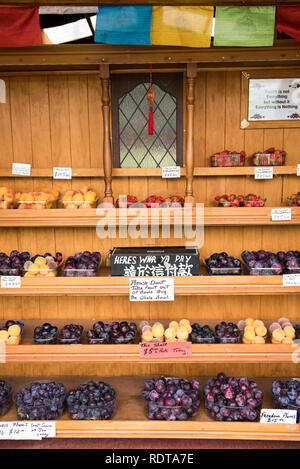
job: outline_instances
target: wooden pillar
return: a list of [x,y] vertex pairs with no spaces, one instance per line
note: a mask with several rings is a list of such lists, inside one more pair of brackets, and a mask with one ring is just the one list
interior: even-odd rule
[[112,149],[111,145],[110,124],[110,94],[109,90],[110,82],[110,76],[109,65],[103,64],[100,67],[100,75],[102,87],[102,102],[103,124],[103,161],[104,175],[105,189],[103,202],[113,204],[112,183]]
[[187,104],[187,125],[186,148],[186,184],[185,199],[185,203],[190,203],[194,204],[193,187],[194,158],[194,114],[195,92],[195,79],[197,75],[197,64],[187,64],[187,78],[186,82]]

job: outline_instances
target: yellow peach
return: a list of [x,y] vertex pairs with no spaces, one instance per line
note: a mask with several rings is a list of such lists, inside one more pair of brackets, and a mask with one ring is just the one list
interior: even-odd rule
[[38,273],[39,267],[37,264],[34,263],[32,264],[28,267],[28,272],[31,272],[29,273],[34,274]]
[[4,341],[8,339],[9,335],[8,331],[6,330],[0,330],[0,340],[4,340]]
[[166,329],[164,334],[166,339],[174,339],[176,337],[176,333],[174,329],[172,328],[168,328]]
[[273,338],[277,340],[282,341],[282,340],[285,336],[284,331],[281,329],[277,329],[273,331],[272,336]]
[[84,193],[84,199],[85,201],[94,202],[96,199],[96,193],[94,191],[91,191]]
[[293,339],[290,337],[287,337],[283,338],[283,339],[281,343],[283,344],[292,345],[293,343]]
[[267,330],[265,326],[261,325],[255,327],[255,332],[257,336],[259,336],[263,337],[267,334]]
[[157,322],[152,326],[152,330],[153,336],[158,338],[163,337],[164,333],[164,327],[161,323]]
[[248,324],[246,325],[253,325],[254,320],[251,318],[248,318],[244,321]]
[[84,201],[84,196],[80,191],[76,191],[73,196],[73,201]]
[[188,338],[189,334],[188,329],[184,326],[179,326],[177,329],[176,334],[178,339],[181,339],[186,340]]
[[87,186],[84,186],[80,188],[80,191],[85,194],[86,193],[92,190]]
[[143,341],[147,342],[151,342],[153,338],[153,335],[151,331],[147,330],[143,332],[142,337]]
[[177,330],[177,329],[179,325],[177,321],[171,321],[169,324],[169,328],[173,328],[173,329]]
[[47,262],[45,258],[46,257],[39,256],[35,259],[34,263],[38,265],[38,266],[42,266],[46,265],[46,261]]
[[283,330],[286,336],[286,337],[294,339],[295,337],[295,330],[294,328],[290,326],[285,326]]
[[13,325],[11,325],[8,329],[8,333],[10,336],[14,336],[18,337],[21,333],[21,329],[19,325],[15,324]]
[[249,339],[244,336],[243,335],[242,342],[245,344],[251,344],[252,343],[252,339]]
[[10,336],[7,340],[7,344],[14,345],[18,345],[20,340],[19,337],[15,336]]
[[260,336],[256,336],[253,341],[253,343],[258,344],[264,344],[265,342],[265,341],[264,337]]
[[255,329],[257,326],[264,326],[264,322],[260,320],[254,320],[252,325]]

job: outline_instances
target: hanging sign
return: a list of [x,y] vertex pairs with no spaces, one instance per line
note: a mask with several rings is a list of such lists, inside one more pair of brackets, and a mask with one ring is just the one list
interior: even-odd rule
[[31,172],[31,164],[17,163],[12,163],[12,175],[26,176],[30,176]]
[[21,277],[19,276],[2,276],[0,277],[1,281],[1,288],[21,288]]
[[273,179],[273,173],[274,175],[273,168],[274,167],[256,167],[254,173],[255,179]]
[[68,167],[54,167],[53,170],[53,179],[72,179],[72,168]]
[[192,354],[192,342],[152,342],[150,343],[140,343],[140,358],[147,358],[152,359],[159,358],[157,359],[164,358],[177,358],[191,356]]
[[0,422],[0,440],[40,440],[43,438],[54,438],[56,435],[56,421],[26,421],[24,422]]
[[174,278],[130,278],[129,289],[130,287],[130,301],[174,301]]
[[162,178],[180,178],[180,166],[174,166],[172,167],[162,167]]
[[274,424],[296,424],[297,420],[297,410],[283,409],[262,409],[260,415],[260,423],[269,424],[267,423]]
[[271,210],[271,215],[272,221],[291,221],[292,217],[291,210],[291,208],[277,208]]

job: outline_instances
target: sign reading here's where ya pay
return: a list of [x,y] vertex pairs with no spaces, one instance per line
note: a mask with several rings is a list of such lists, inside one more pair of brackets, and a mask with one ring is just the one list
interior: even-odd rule
[[300,119],[300,78],[269,78],[255,79],[249,79],[248,121],[270,121],[283,120],[292,121]]

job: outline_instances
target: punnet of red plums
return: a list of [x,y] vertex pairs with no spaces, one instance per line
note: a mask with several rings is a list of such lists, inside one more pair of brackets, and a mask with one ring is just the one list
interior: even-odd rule
[[10,407],[11,401],[11,394],[12,390],[11,386],[4,381],[5,380],[0,380],[0,417],[5,415],[8,411]]
[[200,404],[200,383],[195,379],[189,380],[182,378],[171,378],[161,377],[157,379],[153,378],[146,380],[142,395],[147,402],[146,405],[146,414],[149,419],[158,420],[177,421],[175,420],[184,421],[197,415]]
[[83,252],[78,252],[73,256],[69,256],[66,260],[64,268],[64,272],[65,276],[70,277],[95,277],[99,269],[101,260],[101,256],[100,252],[95,252],[85,251]]
[[241,275],[242,271],[241,265],[241,261],[238,259],[228,255],[225,251],[220,253],[215,253],[205,260],[207,267],[208,273],[211,275]]
[[242,257],[249,271],[249,275],[280,275],[284,273],[294,274],[295,273],[300,273],[300,251],[290,250],[286,252],[282,251],[277,252],[276,254],[269,251],[262,250],[256,251],[250,251],[246,250],[242,252]]
[[83,330],[83,326],[82,325],[72,324],[68,324],[62,328],[59,334],[58,341],[59,344],[80,344]]
[[258,419],[263,400],[264,394],[258,387],[256,382],[246,377],[237,378],[233,377],[228,377],[223,373],[219,373],[216,378],[210,378],[207,382],[203,390],[205,401],[205,408],[212,419],[219,421],[254,421]]
[[277,379],[273,381],[272,386],[273,406],[274,408],[283,409],[297,410],[297,422],[299,422],[300,414],[300,379],[295,379],[282,381],[282,380]]
[[108,384],[102,381],[96,382],[92,380],[80,385],[77,388],[69,390],[66,398],[68,413],[72,420],[106,420],[111,419],[115,410],[116,396],[116,391]]

